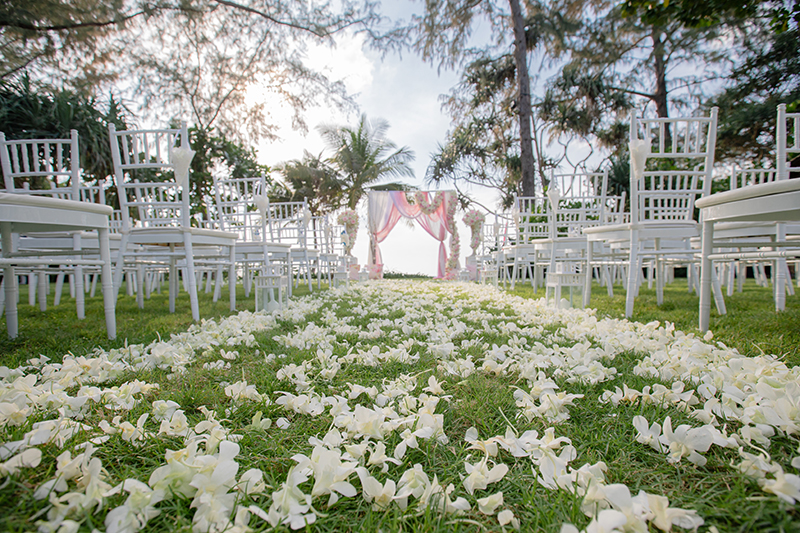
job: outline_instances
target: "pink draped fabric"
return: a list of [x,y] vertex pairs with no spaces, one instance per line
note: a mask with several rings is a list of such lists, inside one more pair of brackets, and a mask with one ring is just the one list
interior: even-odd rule
[[[447,201],[443,201],[437,209],[428,216],[423,213],[419,205],[409,203],[405,192],[399,191],[382,192],[372,191],[369,197],[369,215],[368,219],[370,235],[369,264],[382,265],[382,258],[379,245],[389,234],[401,217],[413,218],[433,237],[440,242],[438,258],[438,277],[442,279],[445,275],[445,266],[447,259],[447,254],[444,242],[447,236],[445,217]],[[430,197],[428,193],[424,193],[429,201]]]

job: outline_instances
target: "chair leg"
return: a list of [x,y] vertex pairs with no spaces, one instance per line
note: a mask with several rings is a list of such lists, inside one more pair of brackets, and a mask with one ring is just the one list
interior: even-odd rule
[[113,283],[114,299],[118,298],[119,292],[123,278],[123,271],[125,255],[127,248],[129,236],[123,232],[120,244],[117,260],[114,271]]
[[139,289],[143,290],[145,299],[150,300],[156,276],[155,272],[149,275],[143,265],[142,267],[137,268],[135,277],[130,271],[128,274],[129,284],[134,278],[136,281],[137,290]]
[[592,260],[594,243],[591,241],[587,241],[586,266],[582,302],[584,306],[588,306],[591,299],[591,289],[593,274]]
[[[169,305],[170,313],[175,313],[175,306],[176,296],[178,289],[178,281],[177,277],[178,275],[177,270],[178,272],[175,256],[171,254],[169,267]],[[174,244],[170,244],[170,252],[174,255]]]
[[[221,295],[222,286],[223,282],[223,265],[219,264],[216,269],[214,289],[213,302],[217,302]],[[211,275],[209,271],[209,276]],[[210,281],[210,276],[209,280]]]
[[246,260],[243,265],[243,273],[242,282],[244,290],[244,294],[245,298],[249,298],[251,288],[250,269],[250,265]]
[[195,274],[195,268],[193,254],[193,248],[190,235],[185,234],[184,239],[184,246],[186,266],[187,282],[189,289],[190,302],[193,320],[198,321],[200,320],[199,307]]
[[710,270],[712,279],[711,280],[713,293],[717,310],[719,315],[723,315],[726,314],[726,308],[720,285],[720,281],[713,266],[713,262],[712,261]]
[[638,252],[638,237],[634,230],[630,245],[631,247],[629,259],[629,265],[626,298],[625,316],[629,318],[632,316],[634,305],[634,300],[639,282],[639,278],[641,274],[641,259]]
[[27,276],[28,292],[28,304],[33,307],[36,303],[37,286],[38,286],[36,275],[33,271]]
[[792,281],[791,273],[789,269],[788,262],[784,260],[783,264],[785,280],[786,290],[788,296],[794,296],[795,292]]
[[512,291],[514,290],[517,276],[518,263],[518,259],[517,255],[515,255],[514,260],[512,271],[511,273],[510,288]]
[[[8,335],[12,339],[16,338],[18,334],[18,313],[17,306],[18,284],[17,277],[13,266],[8,266],[4,268],[5,298],[5,309]],[[4,249],[10,249],[10,239],[7,246],[6,242],[3,243]]]
[[63,271],[57,275],[56,282],[54,298],[54,307],[59,305],[63,289],[64,277],[65,275]]
[[[206,276],[205,293],[207,294],[211,292],[212,286],[212,282],[214,283],[214,287],[215,293],[213,299],[214,302],[217,302],[218,296],[216,289],[217,284],[217,280],[212,278],[212,271],[208,269]],[[222,269],[220,265],[217,270],[217,274]]]
[[235,246],[231,246],[229,253],[229,261],[230,261],[228,282],[229,284],[229,289],[230,311],[236,311],[236,283],[237,279],[236,275]]
[[786,294],[785,289],[785,282],[786,282],[784,273],[785,261],[784,259],[777,259],[773,264],[774,289],[776,311],[783,311],[785,308],[785,298]]
[[[139,283],[136,286],[136,294],[137,304],[140,309],[144,308],[145,289],[143,284]],[[144,265],[138,265],[136,271],[136,277],[143,277],[145,269]],[[133,275],[129,271],[128,276],[128,284],[133,291],[134,285],[132,282]]]
[[90,291],[89,293],[92,298],[95,296],[98,277],[98,274],[93,274],[91,277]]
[[83,271],[82,266],[78,265],[75,268],[74,276],[76,287],[75,286],[76,298],[76,303],[78,318],[82,320],[85,318],[85,303],[84,280]]
[[702,253],[701,266],[701,281],[699,295],[699,327],[700,331],[704,332],[708,330],[710,319],[710,299],[711,279],[713,267],[713,263],[709,258],[713,248],[713,222],[705,221],[703,225],[701,244]]
[[657,305],[660,306],[663,304],[664,296],[664,288],[665,284],[664,275],[664,265],[661,256],[657,256],[652,267],[654,272],[657,296]]
[[738,261],[733,261],[729,264],[728,275],[728,281],[726,289],[727,295],[729,297],[733,296],[734,291],[737,277],[736,274]]
[[102,229],[98,231],[98,238],[100,249],[100,256],[103,263],[101,270],[101,287],[104,303],[104,309],[107,331],[107,335],[110,340],[115,340],[117,335],[116,328],[115,308],[116,302],[114,295],[113,279],[112,275],[110,253],[108,241],[108,229]]
[[47,309],[47,290],[46,285],[48,282],[48,276],[45,271],[40,271],[37,275],[37,291],[39,307],[40,311],[45,312]]

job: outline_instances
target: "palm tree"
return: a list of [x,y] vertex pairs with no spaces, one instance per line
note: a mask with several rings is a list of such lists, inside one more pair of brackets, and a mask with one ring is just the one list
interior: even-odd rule
[[413,177],[413,171],[409,165],[414,159],[414,153],[407,147],[397,148],[393,142],[385,137],[389,126],[388,122],[382,119],[371,121],[367,119],[366,115],[362,114],[356,127],[344,126],[321,125],[318,129],[330,149],[335,151],[331,161],[339,170],[343,178],[348,207],[354,209],[369,185],[386,178],[404,176]]

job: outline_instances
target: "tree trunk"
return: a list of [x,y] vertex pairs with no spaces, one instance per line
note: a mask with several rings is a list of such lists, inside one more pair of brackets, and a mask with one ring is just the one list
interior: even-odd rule
[[653,101],[656,107],[657,117],[662,118],[669,117],[668,113],[666,71],[665,50],[661,31],[654,28],[652,33],[653,45],[654,75],[655,73],[655,90],[653,96]]
[[509,0],[514,33],[514,55],[518,84],[518,108],[520,124],[522,188],[522,196],[536,196],[536,185],[531,130],[531,122],[532,118],[530,84],[527,63],[527,46],[525,33],[524,20],[521,10],[519,0]]
[[[652,99],[656,107],[657,116],[660,118],[666,118],[669,116],[668,111],[668,102],[667,98],[668,94],[666,78],[666,72],[665,49],[661,30],[654,28],[652,32],[653,46],[653,54],[655,81],[655,89]],[[664,138],[665,146],[670,147],[672,142],[669,124],[665,124]]]

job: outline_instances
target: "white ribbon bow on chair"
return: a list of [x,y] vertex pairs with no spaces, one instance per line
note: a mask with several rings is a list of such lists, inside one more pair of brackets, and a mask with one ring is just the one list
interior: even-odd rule
[[560,192],[557,187],[553,187],[551,186],[547,192],[547,196],[551,204],[553,211],[558,211],[559,203],[561,196]]
[[254,195],[254,202],[260,213],[263,219],[266,219],[269,206],[269,197],[260,195]]
[[646,141],[642,139],[632,139],[629,144],[631,159],[631,165],[635,179],[638,181],[642,179],[649,150],[649,147]]
[[187,146],[182,146],[180,147],[171,149],[170,154],[171,160],[173,164],[176,183],[183,188],[187,188],[189,179],[189,168],[192,160],[196,152]]

